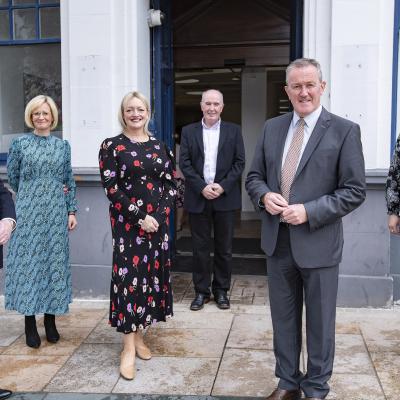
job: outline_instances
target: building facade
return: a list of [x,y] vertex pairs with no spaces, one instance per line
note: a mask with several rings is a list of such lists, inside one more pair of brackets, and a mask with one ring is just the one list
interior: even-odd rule
[[[365,203],[345,219],[345,249],[340,271],[338,304],[350,306],[389,306],[400,297],[400,244],[398,238],[390,238],[387,230],[384,186],[394,142],[400,130],[400,112],[398,98],[400,0],[252,0],[243,8],[240,1],[178,0],[0,0],[0,145],[2,177],[6,179],[4,164],[10,140],[26,130],[23,124],[23,110],[28,99],[41,92],[46,92],[56,100],[62,111],[62,119],[56,134],[71,142],[72,163],[78,186],[79,228],[71,234],[71,255],[75,297],[108,298],[111,257],[111,235],[108,218],[108,203],[100,184],[97,162],[99,144],[104,138],[117,135],[120,130],[116,116],[121,99],[126,92],[137,89],[151,99],[154,133],[172,147],[174,134],[185,124],[200,118],[199,93],[209,87],[218,87],[225,95],[224,118],[241,124],[246,146],[247,172],[256,142],[266,118],[288,111],[289,104],[283,91],[285,66],[293,59],[300,56],[315,58],[320,61],[327,85],[322,103],[328,110],[361,124],[368,189]],[[257,218],[244,189],[241,220]]]

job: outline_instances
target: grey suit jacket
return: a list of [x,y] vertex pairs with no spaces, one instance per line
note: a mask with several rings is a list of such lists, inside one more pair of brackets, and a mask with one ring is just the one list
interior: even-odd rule
[[[338,264],[342,259],[343,238],[342,218],[360,205],[365,200],[365,170],[360,137],[360,129],[357,124],[330,113],[324,107],[302,155],[291,189],[289,204],[304,203],[308,218],[306,223],[290,227],[290,238],[293,256],[299,266],[305,268],[327,267]],[[272,256],[276,248],[279,225],[279,215],[272,215],[259,207],[259,200],[269,191],[281,193],[280,182],[283,148],[293,113],[289,113],[269,120],[265,123],[264,131],[256,147],[253,161],[246,180],[246,188],[256,208],[260,210],[262,223],[261,246],[268,256]]]

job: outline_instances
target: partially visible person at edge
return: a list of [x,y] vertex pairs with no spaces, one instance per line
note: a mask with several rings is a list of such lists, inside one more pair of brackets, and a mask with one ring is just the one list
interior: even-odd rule
[[[223,94],[214,88],[203,92],[200,105],[203,116],[202,120],[186,126],[182,130],[179,165],[185,178],[184,209],[188,210],[193,249],[193,280],[195,291],[195,296],[189,308],[194,311],[200,310],[209,301],[211,292],[219,309],[230,309],[228,293],[231,284],[232,262],[232,245],[234,229],[235,211],[241,208],[241,199],[240,180],[245,164],[245,151],[240,125],[221,120],[221,116],[224,106]],[[213,265],[211,267],[211,237],[213,229],[214,255]]]
[[174,162],[172,153],[162,142],[151,135],[148,129],[150,114],[149,101],[140,93],[135,91],[124,95],[119,110],[119,120],[122,130],[120,135],[103,140],[99,154],[99,163],[102,182],[110,204],[109,210],[111,223],[113,250],[113,262],[110,292],[110,302],[109,323],[119,332],[123,334],[123,349],[120,362],[120,374],[124,379],[131,380],[136,376],[135,355],[144,360],[151,359],[151,351],[145,344],[143,338],[143,330],[155,322],[164,321],[173,315],[171,282],[170,277],[171,262],[169,244],[169,220],[176,194],[176,185],[174,179]]
[[[320,64],[314,59],[297,59],[286,68],[286,93],[293,106],[294,111],[267,121],[256,147],[253,161],[246,180],[246,188],[255,206],[260,212],[262,223],[261,245],[267,256],[269,296],[273,329],[274,351],[276,362],[275,374],[279,379],[278,386],[266,400],[300,400],[302,390],[308,400],[324,399],[329,393],[328,382],[332,374],[334,360],[336,307],[339,267],[342,258],[343,240],[342,217],[357,208],[365,199],[365,171],[359,125],[328,112],[320,103],[326,84],[323,80]],[[303,292],[306,312],[307,368],[304,374],[299,368],[302,343]]]
[[77,203],[75,197],[75,187],[71,166],[71,150],[68,142],[51,135],[51,130],[55,129],[58,123],[58,111],[54,102],[49,96],[39,95],[28,102],[25,111],[25,123],[34,132],[14,139],[10,148],[7,163],[7,170],[10,186],[16,193],[16,213],[19,222],[11,239],[8,252],[5,285],[5,308],[11,310],[15,310],[25,315],[25,327],[26,343],[29,347],[38,348],[42,342],[37,330],[35,315],[44,313],[44,324],[47,342],[56,343],[60,337],[55,324],[55,316],[67,313],[72,299],[68,230],[73,230],[77,225],[75,214],[77,210]]
[[388,173],[387,181],[386,186],[386,196],[388,219],[388,228],[390,233],[398,235],[400,234],[400,135],[397,139],[396,144],[390,166]]
[[[16,225],[16,218],[14,205],[11,194],[4,185],[0,179],[0,269],[3,268],[3,246],[7,243],[10,238],[12,232]],[[11,396],[12,392],[9,390],[4,389],[0,389],[0,399],[2,400],[7,398]]]

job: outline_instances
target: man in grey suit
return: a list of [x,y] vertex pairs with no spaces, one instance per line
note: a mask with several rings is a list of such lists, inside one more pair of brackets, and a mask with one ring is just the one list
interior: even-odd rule
[[[261,210],[262,230],[262,247],[267,255],[269,294],[274,336],[274,349],[276,361],[275,373],[279,380],[278,386],[267,399],[272,400],[296,400],[301,398],[301,389],[309,400],[324,399],[329,391],[328,381],[332,374],[334,357],[336,304],[338,281],[338,270],[342,255],[343,241],[342,218],[360,205],[365,200],[365,171],[359,125],[330,113],[320,105],[320,100],[325,88],[319,63],[312,59],[297,59],[287,67],[285,90],[294,108],[293,112],[268,120],[256,148],[253,161],[246,180],[246,188],[256,207]],[[302,340],[302,324],[303,292],[305,301],[308,360],[305,375],[300,371],[299,364]]]

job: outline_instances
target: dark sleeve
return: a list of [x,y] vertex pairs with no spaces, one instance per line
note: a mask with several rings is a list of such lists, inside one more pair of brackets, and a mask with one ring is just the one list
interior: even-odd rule
[[240,126],[235,126],[235,143],[234,156],[231,169],[219,183],[224,190],[225,194],[229,194],[230,190],[234,187],[241,176],[245,167],[245,151],[243,139],[241,132]]
[[106,195],[115,208],[129,221],[133,224],[138,224],[140,220],[144,220],[147,214],[140,210],[136,203],[129,198],[118,186],[118,179],[117,177],[120,172],[116,158],[116,151],[113,147],[111,139],[106,139],[101,145],[99,153],[99,164],[101,179]]
[[259,138],[256,145],[252,162],[246,178],[245,187],[248,194],[253,203],[256,210],[264,207],[263,203],[260,202],[263,196],[267,193],[271,192],[271,190],[267,184],[267,170],[265,160],[264,148],[265,144],[264,144],[268,129],[268,120],[264,127],[263,134]]
[[177,190],[176,182],[174,178],[176,174],[174,157],[172,152],[164,144],[165,154],[165,159],[164,170],[161,172],[160,177],[163,183],[163,193],[159,202],[158,207],[156,211],[152,216],[156,219],[159,224],[165,223],[168,219],[172,208],[173,208],[176,196]]
[[179,165],[182,172],[185,178],[186,184],[190,186],[194,191],[200,194],[207,185],[203,178],[196,170],[193,166],[193,159],[194,155],[191,148],[190,143],[190,131],[184,127],[182,133],[180,147]]
[[387,213],[389,214],[400,215],[400,197],[399,199],[400,191],[400,135],[397,139],[393,155],[389,169],[388,174],[386,185],[386,193]]
[[14,204],[11,193],[9,191],[4,185],[2,181],[0,179],[0,219],[7,218],[11,218],[15,220],[16,220],[16,217]]

